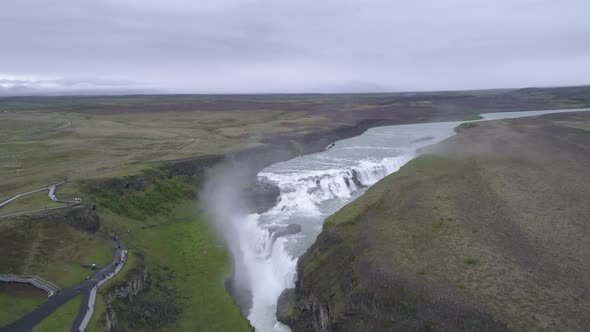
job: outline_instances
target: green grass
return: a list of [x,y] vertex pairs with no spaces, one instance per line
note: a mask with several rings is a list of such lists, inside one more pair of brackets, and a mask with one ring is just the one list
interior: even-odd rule
[[97,203],[117,214],[142,221],[147,219],[151,216],[170,213],[175,203],[182,199],[188,195],[188,189],[186,184],[189,179],[185,177],[177,177],[167,180],[154,180],[144,191],[129,193],[123,196],[111,191],[106,191],[100,192],[97,196]]
[[0,264],[3,273],[26,274],[38,275],[61,287],[67,287],[72,286],[84,280],[86,276],[91,274],[89,270],[82,267],[82,265],[95,263],[100,266],[106,266],[112,259],[112,249],[109,242],[73,228],[66,224],[41,221],[17,221],[5,220],[0,221],[0,250],[3,254],[0,258]]
[[72,325],[79,311],[82,301],[82,296],[77,296],[70,300],[63,305],[33,328],[32,332],[53,332],[70,331]]
[[39,305],[47,300],[47,293],[28,284],[10,283],[0,283],[0,326],[6,325],[18,319],[31,311]]
[[166,224],[134,233],[127,241],[134,249],[145,253],[152,283],[158,284],[160,287],[153,287],[141,297],[150,301],[165,299],[172,294],[177,302],[177,306],[181,311],[176,321],[163,327],[162,330],[192,331],[248,331],[250,328],[233,299],[225,292],[224,283],[229,273],[229,258],[227,252],[215,239],[205,219],[201,216],[195,216],[191,205],[187,204],[176,209],[174,217]]

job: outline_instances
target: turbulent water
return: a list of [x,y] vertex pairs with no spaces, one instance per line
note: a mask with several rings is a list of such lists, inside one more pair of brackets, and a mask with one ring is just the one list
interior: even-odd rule
[[[248,318],[257,331],[290,331],[287,327],[278,322],[275,316],[277,299],[284,289],[294,287],[297,259],[313,243],[320,232],[325,218],[362,194],[366,188],[399,168],[416,156],[419,148],[439,142],[453,135],[455,127],[466,121],[387,126],[372,128],[360,136],[339,141],[322,152],[300,157],[273,165],[261,171],[257,176],[278,184],[281,191],[280,200],[274,208],[260,215],[256,214],[241,217],[235,225],[238,236],[239,263],[236,267],[236,278],[252,295],[252,304]],[[570,111],[537,111],[482,114],[484,120],[512,118]],[[301,233],[277,237],[272,235],[276,230],[291,224],[301,225]]]

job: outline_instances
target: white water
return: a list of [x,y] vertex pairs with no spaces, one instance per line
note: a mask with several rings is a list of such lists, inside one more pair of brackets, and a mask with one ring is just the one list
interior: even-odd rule
[[[257,331],[290,331],[287,327],[278,322],[275,316],[277,299],[284,289],[294,287],[297,259],[313,243],[320,232],[325,218],[362,194],[366,189],[362,186],[370,186],[387,175],[394,172],[417,155],[418,149],[441,141],[455,134],[454,128],[466,121],[387,126],[372,128],[360,136],[336,142],[334,147],[319,153],[303,156],[273,165],[261,171],[258,176],[276,183],[281,189],[280,200],[276,206],[264,214],[254,214],[242,217],[234,223],[237,228],[239,247],[243,261],[242,268],[237,267],[236,278],[241,278],[253,295],[252,306],[248,318]],[[490,120],[523,117],[562,112],[570,112],[575,110],[556,110],[482,114],[483,120]],[[302,233],[281,237],[273,242],[269,228],[288,224],[299,224],[302,228]],[[352,180],[354,171],[357,175],[359,186]],[[426,137],[433,137],[427,140],[419,140]]]

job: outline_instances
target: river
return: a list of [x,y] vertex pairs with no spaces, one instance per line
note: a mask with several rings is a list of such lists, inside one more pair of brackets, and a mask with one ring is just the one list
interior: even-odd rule
[[[406,163],[416,157],[420,148],[437,143],[456,134],[454,128],[469,121],[426,123],[387,126],[371,128],[361,135],[336,142],[323,152],[302,156],[272,165],[259,172],[258,177],[274,182],[280,187],[281,193],[278,204],[266,213],[239,216],[234,224],[236,237],[233,252],[240,251],[239,262],[236,266],[235,277],[252,295],[252,306],[247,317],[257,331],[290,331],[287,327],[278,322],[275,316],[277,299],[284,289],[295,286],[297,260],[312,244],[321,231],[324,220],[348,203],[363,194],[367,188],[389,174],[395,172]],[[581,111],[577,110],[564,110],[491,113],[483,114],[481,121],[523,117],[562,112]],[[302,227],[299,233],[277,237],[272,234],[292,223]]]

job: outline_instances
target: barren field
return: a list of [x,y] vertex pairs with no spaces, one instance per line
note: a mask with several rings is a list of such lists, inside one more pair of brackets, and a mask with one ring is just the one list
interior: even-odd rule
[[66,177],[78,179],[91,177],[123,168],[130,174],[149,167],[153,162],[207,155],[221,155],[313,133],[319,133],[343,126],[369,121],[375,124],[389,124],[472,118],[481,112],[584,107],[590,105],[590,87],[570,88],[421,93],[318,95],[273,95],[201,96],[197,95],[97,97],[28,97],[0,98],[0,200],[21,192],[59,181]]

